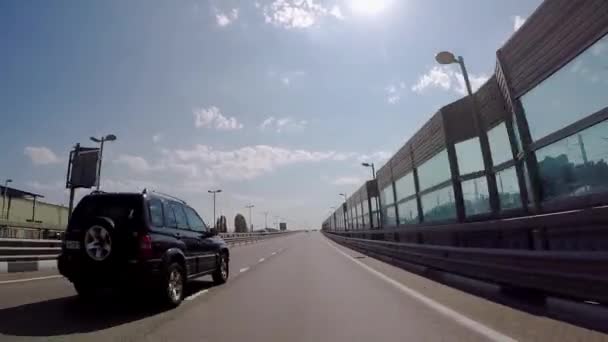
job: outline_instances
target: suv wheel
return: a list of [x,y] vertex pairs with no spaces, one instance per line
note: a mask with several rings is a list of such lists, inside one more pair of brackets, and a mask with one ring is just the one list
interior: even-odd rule
[[219,257],[219,262],[218,266],[216,270],[212,275],[213,280],[216,285],[227,283],[226,282],[229,276],[229,261],[228,257],[225,253],[221,253]]
[[96,224],[88,228],[84,236],[84,248],[88,257],[94,261],[101,262],[108,258],[112,252],[112,238],[109,229],[100,224]]
[[184,296],[185,280],[185,274],[182,267],[177,263],[173,263],[169,265],[166,271],[165,277],[163,282],[164,302],[170,306],[175,307],[179,305],[183,300]]

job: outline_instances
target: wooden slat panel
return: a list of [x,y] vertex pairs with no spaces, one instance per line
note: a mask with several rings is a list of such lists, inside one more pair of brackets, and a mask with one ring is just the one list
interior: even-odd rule
[[481,118],[485,129],[492,127],[497,123],[505,120],[508,118],[509,114],[508,108],[498,83],[496,76],[492,76],[475,94]]
[[514,94],[514,98],[518,98],[538,84],[608,32],[608,0],[546,0],[503,47],[500,51],[505,70],[508,74]]
[[445,136],[443,128],[443,121],[441,113],[438,112],[413,136],[409,143],[411,143],[413,147],[414,163],[417,166],[429,159],[438,152],[445,147]]
[[413,169],[413,165],[411,145],[409,142],[402,147],[392,159],[391,166],[392,164],[392,173],[394,178],[398,179],[402,176]]
[[391,161],[389,160],[385,165],[379,169],[376,175],[377,175],[378,186],[380,191],[384,188],[390,183],[392,182],[392,180]]
[[449,104],[443,107],[440,111],[443,116],[446,138],[446,142],[454,143],[466,140],[477,135],[473,115],[473,109],[471,99],[466,97]]

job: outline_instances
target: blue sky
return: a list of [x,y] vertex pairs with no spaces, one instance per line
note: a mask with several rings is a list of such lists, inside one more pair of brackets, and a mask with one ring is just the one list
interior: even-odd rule
[[439,50],[450,50],[465,57],[474,86],[479,86],[494,72],[495,52],[542,1],[538,0],[500,1],[475,0],[451,1],[378,0],[156,1],[18,1],[0,1],[0,117],[0,142],[2,157],[1,178],[12,178],[15,186],[44,194],[49,202],[68,203],[64,187],[67,153],[76,142],[91,146],[88,137],[112,133],[119,138],[106,146],[101,187],[109,191],[133,191],[148,187],[183,197],[212,222],[212,205],[207,189],[218,188],[225,190],[218,198],[218,211],[228,215],[228,222],[249,203],[254,203],[254,225],[263,223],[262,211],[288,219],[291,225],[317,225],[340,200],[339,192],[353,193],[371,173],[360,165],[361,161],[374,161],[379,168],[438,108],[462,96],[461,78],[455,66],[436,66],[433,57]]

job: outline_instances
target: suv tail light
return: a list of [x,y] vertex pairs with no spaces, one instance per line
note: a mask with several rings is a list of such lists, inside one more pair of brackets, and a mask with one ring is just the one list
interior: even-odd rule
[[149,234],[142,234],[144,235],[140,235],[139,242],[139,254],[140,258],[144,259],[148,259],[152,258],[152,240]]

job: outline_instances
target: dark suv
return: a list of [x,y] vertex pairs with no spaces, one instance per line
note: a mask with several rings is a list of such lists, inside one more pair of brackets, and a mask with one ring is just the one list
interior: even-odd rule
[[229,251],[225,242],[214,229],[209,229],[194,209],[181,200],[154,192],[145,191],[141,193],[93,193],[84,197],[76,207],[67,227],[58,266],[60,273],[70,280],[81,297],[89,296],[100,288],[151,290],[169,306],[178,306],[184,298],[184,287],[187,280],[210,274],[216,284],[226,283],[229,273]]

